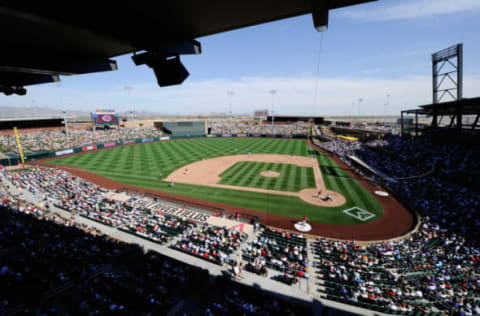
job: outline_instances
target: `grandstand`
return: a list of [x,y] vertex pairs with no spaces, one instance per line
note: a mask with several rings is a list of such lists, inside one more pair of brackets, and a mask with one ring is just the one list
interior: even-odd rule
[[[251,115],[208,115],[132,117],[120,123],[120,110],[95,110],[88,121],[73,117],[27,117],[0,119],[0,315],[259,315],[400,315],[461,316],[480,315],[480,147],[479,138],[480,98],[463,98],[463,44],[433,54],[433,103],[402,111],[399,115],[326,117],[314,115],[316,103],[325,102],[316,87],[312,115],[268,115],[268,110],[257,110]],[[57,41],[65,46],[48,58],[18,60],[12,65],[0,66],[0,93],[25,95],[24,85],[54,81],[58,76],[117,68],[110,56],[132,51],[134,63],[152,68],[160,86],[182,83],[188,74],[180,61],[179,54],[199,54],[201,45],[194,38],[311,11],[316,29],[328,27],[328,9],[370,1],[366,0],[333,0],[316,3],[281,1],[274,3],[251,1],[212,4],[205,1],[161,4],[164,10],[148,12],[121,3],[115,21],[131,21],[131,31],[116,23],[104,25],[106,11],[90,12],[88,4],[78,8],[78,15],[49,5],[25,6],[24,12],[15,5],[0,5],[1,25],[12,23],[22,32],[40,26],[34,35],[55,30],[54,36],[41,47],[47,48]],[[437,63],[447,62],[456,57],[455,71],[445,71],[456,88],[443,88]],[[155,24],[155,41],[149,38],[152,21],[161,21],[162,30]],[[247,106],[265,108],[265,99]],[[453,101],[441,102],[443,94],[455,97]],[[56,55],[71,56],[71,60],[56,60]],[[230,112],[233,94],[227,90]],[[270,90],[273,114],[275,90]],[[84,23],[87,10],[92,18]]]

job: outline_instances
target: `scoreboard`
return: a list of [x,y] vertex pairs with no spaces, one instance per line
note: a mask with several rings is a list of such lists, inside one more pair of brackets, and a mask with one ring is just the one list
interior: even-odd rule
[[119,125],[119,121],[118,114],[113,110],[97,110],[91,115],[92,117],[92,121],[94,126],[106,126]]

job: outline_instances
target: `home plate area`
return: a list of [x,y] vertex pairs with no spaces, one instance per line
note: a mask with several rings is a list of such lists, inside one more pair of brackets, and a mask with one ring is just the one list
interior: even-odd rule
[[357,219],[361,221],[366,221],[376,216],[376,215],[368,211],[362,209],[358,207],[354,207],[341,211],[344,213]]

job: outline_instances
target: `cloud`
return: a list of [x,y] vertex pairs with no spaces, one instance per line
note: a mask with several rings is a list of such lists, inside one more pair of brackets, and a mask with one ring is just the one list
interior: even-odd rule
[[373,3],[368,8],[360,7],[357,9],[351,9],[343,12],[342,15],[348,17],[368,21],[385,21],[392,20],[411,19],[434,16],[465,12],[469,12],[480,9],[480,0],[400,0],[402,1],[395,0],[395,4],[381,6],[380,3]]
[[[121,112],[133,108],[137,111],[150,111],[165,114],[195,114],[228,113],[229,102],[226,91],[235,91],[232,100],[232,113],[237,114],[249,114],[258,109],[271,109],[272,100],[269,91],[274,88],[278,91],[274,98],[275,113],[286,115],[312,115],[358,115],[358,99],[363,98],[360,111],[360,115],[383,115],[385,110],[384,106],[387,94],[391,95],[388,114],[399,114],[401,109],[407,109],[431,102],[431,76],[407,76],[395,79],[367,77],[322,77],[318,79],[317,101],[315,106],[314,101],[316,78],[304,76],[294,77],[247,77],[236,80],[219,79],[191,82],[187,82],[182,85],[168,88],[160,88],[153,83],[135,84],[129,96],[121,87],[105,88],[105,91],[95,91],[79,88],[58,88],[53,85],[30,86],[27,97],[0,97],[0,105],[28,106],[32,104],[31,100],[35,98],[35,105],[57,107],[63,98],[63,104],[71,104],[70,109],[89,111],[99,108],[114,108]],[[480,76],[464,76],[464,97],[480,96]]]

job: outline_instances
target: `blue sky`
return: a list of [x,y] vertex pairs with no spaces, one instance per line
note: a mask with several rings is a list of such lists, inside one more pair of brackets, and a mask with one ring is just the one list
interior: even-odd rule
[[[233,91],[232,113],[252,113],[254,109],[271,108],[272,100],[268,90],[277,89],[274,101],[276,114],[348,115],[353,114],[369,115],[398,114],[400,110],[431,102],[431,53],[460,42],[464,42],[464,97],[480,96],[480,44],[478,40],[480,27],[480,0],[381,0],[376,2],[331,11],[329,30],[324,33],[315,32],[310,15],[288,19],[220,34],[199,39],[203,51],[201,55],[181,57],[191,75],[181,86],[159,88],[151,69],[144,66],[136,67],[129,56],[117,57],[119,71],[61,78],[61,84],[49,84],[29,87],[27,96],[0,96],[0,105],[29,106],[33,105],[86,110],[109,107],[122,111],[131,108],[168,114],[208,114],[228,111],[227,90]],[[125,90],[126,86],[132,87],[130,94]],[[391,96],[386,109],[387,94]],[[317,61],[320,65],[317,77]],[[358,106],[358,98],[364,100]]]

